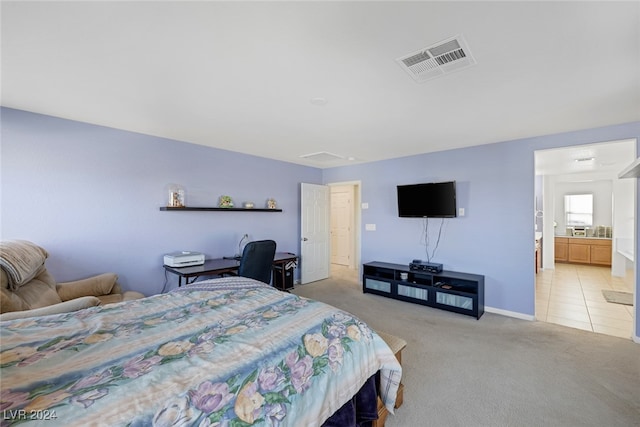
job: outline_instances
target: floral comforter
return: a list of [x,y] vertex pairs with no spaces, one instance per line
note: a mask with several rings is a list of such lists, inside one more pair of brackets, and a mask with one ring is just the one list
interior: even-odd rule
[[63,314],[1,322],[1,345],[0,360],[2,425],[31,424],[55,421],[54,425],[77,426],[97,425],[164,426],[183,425],[236,427],[253,425],[298,427],[319,425],[357,393],[368,378],[381,371],[381,396],[388,409],[392,412],[402,369],[382,339],[357,318],[331,306],[278,291],[259,282],[244,278],[225,278],[198,282],[167,294]]

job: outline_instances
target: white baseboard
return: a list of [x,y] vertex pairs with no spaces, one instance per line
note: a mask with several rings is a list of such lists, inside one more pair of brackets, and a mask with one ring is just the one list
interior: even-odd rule
[[535,319],[536,321],[535,316],[530,315],[526,315],[521,313],[490,307],[485,307],[485,312],[489,312],[492,313],[520,319],[525,320],[534,321]]
[[[498,309],[491,307],[485,307],[485,312],[487,312],[525,320],[534,321],[536,320],[535,316],[526,315],[521,313],[506,310]],[[631,338],[634,343],[640,344],[640,337],[636,336],[632,336]]]

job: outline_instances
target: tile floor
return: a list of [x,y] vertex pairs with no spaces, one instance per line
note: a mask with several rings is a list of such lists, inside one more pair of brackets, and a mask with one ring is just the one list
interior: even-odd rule
[[611,268],[571,264],[555,263],[555,270],[541,270],[536,276],[536,316],[538,320],[599,333],[630,339],[632,334],[633,307],[606,302],[602,294],[602,289],[608,289],[633,293],[632,280],[632,271],[628,271],[625,278],[611,276]]

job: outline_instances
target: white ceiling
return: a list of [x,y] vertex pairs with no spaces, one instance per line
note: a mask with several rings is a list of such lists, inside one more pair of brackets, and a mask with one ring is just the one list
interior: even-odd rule
[[610,141],[594,144],[590,144],[552,149],[535,151],[535,167],[536,175],[554,175],[561,181],[568,181],[590,179],[617,179],[620,172],[630,165],[636,157],[636,139],[631,139],[617,141]]
[[[640,120],[640,2],[365,2],[206,2],[55,2],[2,1],[2,105],[9,107],[318,167],[330,167]],[[419,84],[396,64],[395,59],[461,33],[478,63],[470,68]],[[341,158],[317,161],[299,156],[321,152],[333,153]],[[314,99],[325,98],[322,106]]]

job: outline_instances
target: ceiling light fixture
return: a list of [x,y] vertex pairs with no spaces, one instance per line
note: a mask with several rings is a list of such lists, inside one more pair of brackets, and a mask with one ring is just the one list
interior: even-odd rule
[[595,157],[585,157],[583,158],[578,158],[573,161],[577,162],[586,162],[595,160]]

